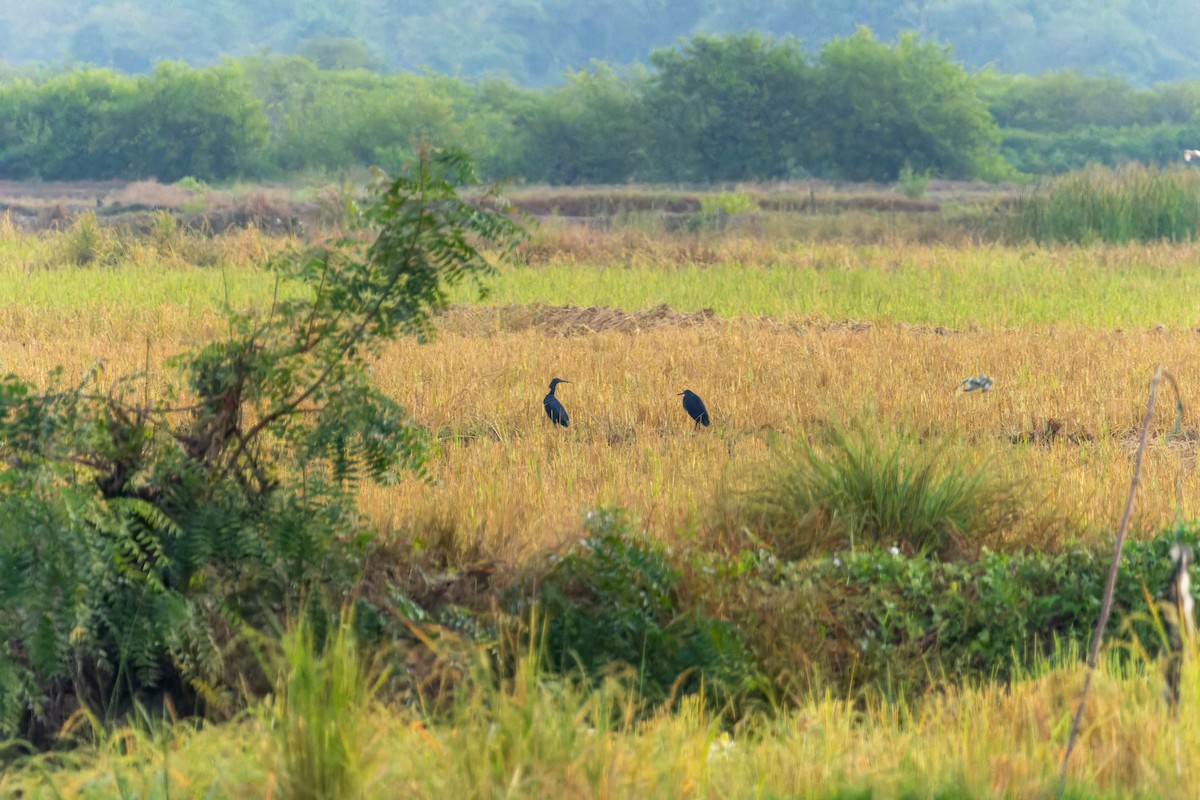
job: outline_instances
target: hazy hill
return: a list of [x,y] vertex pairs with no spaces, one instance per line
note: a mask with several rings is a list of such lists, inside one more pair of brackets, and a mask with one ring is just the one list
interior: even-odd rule
[[593,59],[621,63],[644,60],[649,52],[700,32],[723,33],[756,29],[777,36],[794,36],[812,51],[829,39],[849,35],[861,23],[888,42],[906,28],[953,46],[956,57],[972,69],[990,64],[1007,73],[1034,73],[1072,67],[1090,73],[1123,74],[1138,83],[1200,77],[1200,17],[1194,0],[587,0],[225,0],[8,0],[0,6],[0,58],[12,64],[83,62],[139,73],[163,58],[200,64],[261,51],[298,52],[331,66],[362,66],[379,69],[429,69],[459,75],[504,74],[527,86],[556,82],[564,70],[581,67]]

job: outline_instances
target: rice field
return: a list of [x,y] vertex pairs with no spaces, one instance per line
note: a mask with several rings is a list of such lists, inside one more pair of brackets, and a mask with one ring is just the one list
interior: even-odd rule
[[[623,507],[657,538],[694,543],[731,535],[722,504],[796,440],[833,428],[898,432],[951,452],[1021,487],[1024,511],[992,546],[1053,548],[1068,541],[1109,542],[1124,500],[1149,382],[1157,364],[1171,371],[1184,392],[1180,425],[1165,399],[1153,424],[1133,521],[1134,536],[1197,518],[1200,361],[1200,247],[1194,244],[1013,246],[789,241],[733,230],[690,237],[564,226],[539,232],[519,263],[501,266],[485,302],[464,291],[429,345],[401,342],[379,356],[373,379],[435,434],[428,479],[362,490],[360,510],[384,536],[432,539],[458,562],[521,564],[578,535],[581,514],[599,505]],[[855,704],[816,694],[798,708],[729,728],[694,705],[635,722],[620,688],[578,690],[536,674],[471,699],[439,725],[410,709],[373,710],[365,725],[376,750],[363,756],[365,797],[742,797],[1045,796],[1052,794],[1081,670],[1066,658],[1009,687],[987,683],[952,689],[911,706],[871,701]],[[205,266],[188,263],[184,248],[147,244],[95,266],[64,261],[70,233],[22,235],[0,225],[0,370],[36,380],[58,364],[74,375],[102,357],[108,379],[149,366],[156,391],[170,380],[166,358],[222,333],[222,308],[268,308],[276,289],[264,259],[289,243],[244,232],[218,237]],[[269,708],[218,727],[162,722],[100,734],[98,745],[36,758],[0,779],[0,795],[30,797],[283,796]],[[1102,670],[1067,789],[1078,797],[1194,796],[1178,778],[1194,772],[1200,743],[1194,678],[1178,721],[1164,712],[1155,666],[1136,661]],[[552,376],[571,380],[558,391],[573,420],[567,431],[550,426],[539,403]],[[695,432],[675,395],[686,387],[704,397],[714,426]],[[988,393],[960,391],[962,379],[985,373],[995,382]]]

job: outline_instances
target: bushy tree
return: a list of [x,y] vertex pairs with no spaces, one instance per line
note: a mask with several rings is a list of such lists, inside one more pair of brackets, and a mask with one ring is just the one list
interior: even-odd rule
[[285,288],[269,310],[231,316],[229,335],[172,361],[188,391],[184,398],[154,397],[143,375],[100,393],[91,379],[72,386],[57,378],[41,390],[10,374],[0,384],[0,641],[0,738],[55,730],[77,704],[101,713],[119,711],[132,697],[151,703],[156,693],[170,692],[181,711],[192,698],[217,703],[226,698],[225,646],[240,625],[267,628],[306,593],[324,586],[341,594],[352,584],[367,534],[354,516],[355,488],[364,480],[387,482],[423,464],[425,435],[396,402],[370,384],[367,359],[399,335],[427,336],[431,314],[447,305],[447,287],[466,279],[481,280],[492,268],[475,246],[506,249],[520,232],[509,219],[460,200],[456,188],[474,178],[468,161],[452,152],[425,152],[408,175],[378,182],[375,202],[362,213],[360,234],[284,258],[274,265]]
[[288,173],[305,170],[345,171],[357,166],[378,165],[390,167],[405,161],[420,142],[465,150],[488,166],[505,159],[497,154],[511,142],[506,128],[512,124],[507,101],[521,93],[506,83],[491,81],[476,85],[448,76],[432,74],[381,75],[362,70],[318,70],[314,64],[299,57],[253,57],[242,62],[252,91],[264,106],[268,132],[267,162],[274,171]]
[[1001,127],[1043,132],[1062,132],[1085,126],[1119,127],[1149,121],[1151,93],[1137,90],[1126,78],[1115,76],[1091,77],[1072,69],[1038,76],[1003,76],[990,71],[982,74],[976,83],[995,120]]
[[79,70],[40,83],[17,82],[0,92],[0,177],[64,180],[156,177],[167,182],[189,175],[205,179],[225,178],[251,171],[267,136],[261,103],[250,94],[238,67],[232,64],[197,70],[177,64],[163,64],[149,77],[131,79],[106,70]]
[[261,103],[251,95],[239,67],[231,63],[202,70],[191,69],[181,64],[166,63],[158,65],[152,76],[138,80],[137,100],[124,120],[131,172],[137,177],[153,176],[170,183],[188,175],[211,180],[247,173],[266,143],[267,128]]
[[672,49],[654,51],[649,58],[654,70],[647,93],[648,116],[653,120],[654,161],[661,179],[711,181],[785,177],[810,163],[813,131],[814,77],[799,46],[794,40],[777,41],[754,33],[721,37],[700,35]]
[[127,174],[127,136],[118,123],[134,101],[137,92],[132,81],[107,70],[85,69],[54,77],[39,85],[28,82],[15,83],[0,92],[0,175],[18,179],[37,177],[49,180],[88,178],[107,179]]
[[565,84],[547,93],[523,112],[519,129],[519,162],[513,166],[526,180],[562,184],[589,183],[617,183],[644,177],[650,169],[651,125],[643,99],[644,73],[639,70],[621,73],[606,65],[596,64],[591,70],[572,73]]
[[1003,168],[993,150],[999,132],[960,65],[951,62],[948,50],[930,42],[920,43],[914,34],[904,34],[896,45],[881,44],[864,28],[852,37],[827,43],[819,55],[820,86],[813,111],[821,116],[819,124],[824,159],[836,175],[851,180],[895,180],[906,163],[917,173],[928,171],[947,178],[992,177]]

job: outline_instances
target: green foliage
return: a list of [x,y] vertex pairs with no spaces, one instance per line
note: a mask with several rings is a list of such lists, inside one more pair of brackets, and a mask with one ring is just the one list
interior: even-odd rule
[[548,622],[543,646],[547,666],[565,673],[580,669],[586,677],[595,677],[622,665],[635,669],[640,695],[654,703],[703,689],[708,700],[740,699],[754,684],[754,672],[734,631],[726,624],[705,615],[699,607],[683,607],[679,590],[680,572],[670,562],[664,547],[632,533],[621,515],[609,510],[590,512],[585,523],[587,536],[558,561],[539,587],[539,603]]
[[298,800],[359,797],[379,748],[368,716],[386,674],[372,675],[366,664],[354,630],[353,616],[344,612],[331,635],[317,636],[307,615],[301,615],[293,628],[284,634],[272,729],[279,766],[281,796]]
[[904,163],[898,175],[897,182],[905,196],[910,198],[917,199],[924,197],[931,178],[930,172],[916,173],[908,162]]
[[833,173],[851,180],[896,180],[905,163],[918,173],[930,172],[952,178],[991,177],[1002,169],[993,147],[999,132],[961,66],[951,61],[949,51],[930,42],[920,43],[913,34],[904,34],[894,47],[877,42],[868,30],[860,29],[854,36],[830,42],[820,51],[820,89],[813,103],[820,114],[823,154]]
[[643,71],[619,71],[599,63],[588,70],[570,73],[563,85],[548,91],[521,111],[516,160],[508,168],[519,172],[528,180],[567,184],[608,182],[635,179],[648,174],[652,168],[651,157],[646,148],[647,108],[642,98],[646,79]]
[[927,442],[913,442],[900,438],[879,443],[864,432],[853,436],[835,431],[827,447],[820,449],[805,441],[799,443],[793,454],[774,460],[755,487],[741,496],[736,513],[743,524],[761,533],[784,558],[803,558],[821,551],[897,546],[909,553],[948,554],[976,550],[981,540],[1003,528],[1018,510],[1013,490],[993,480],[985,470],[968,468]]
[[688,229],[694,231],[706,228],[723,228],[731,218],[745,214],[757,208],[756,200],[747,194],[735,192],[722,192],[700,196],[700,211],[688,220]]
[[352,37],[322,36],[305,41],[298,46],[295,54],[308,60],[323,70],[357,70],[382,71],[385,65],[383,59],[361,41]]
[[653,51],[649,59],[654,70],[647,92],[656,177],[672,180],[726,180],[789,177],[813,162],[814,74],[795,40],[775,41],[752,32],[741,35],[720,37],[700,35],[674,49]]
[[122,124],[136,100],[134,82],[109,71],[84,69],[54,78],[39,86],[24,81],[0,90],[0,176],[22,179],[37,177],[52,179],[91,177],[104,179],[126,174],[131,164],[128,138],[132,132]]
[[1200,120],[1194,115],[1200,95],[1200,83],[1189,81],[1138,89],[1126,79],[1112,76],[1090,77],[1071,69],[1039,76],[1004,76],[988,71],[975,78],[976,87],[1003,131],[1001,154],[1020,172],[1031,175],[1059,173],[1100,163],[1115,167],[1130,161],[1162,165],[1178,162],[1182,150],[1190,147],[1200,133]]
[[1161,170],[1133,165],[1115,171],[1100,167],[1094,167],[1044,181],[1022,199],[1019,208],[1020,227],[1024,234],[1040,242],[1066,241],[1079,243],[1148,241],[1163,239],[1173,241],[1192,240],[1200,230],[1200,175],[1194,170],[1178,166]]
[[131,157],[137,153],[137,176],[153,176],[165,182],[172,182],[187,176],[199,176],[204,179],[221,179],[249,172],[257,162],[259,150],[266,144],[267,129],[260,104],[251,96],[239,67],[229,64],[198,70],[174,64],[159,64],[151,77],[139,79],[136,99],[127,122],[126,135]]
[[1192,81],[1138,88],[1123,77],[1090,77],[1069,70],[1027,78],[985,71],[970,78],[948,49],[908,33],[887,45],[863,28],[850,37],[829,39],[814,59],[796,41],[757,33],[695,36],[669,48],[629,53],[631,60],[649,51],[648,64],[617,68],[601,61],[565,75],[559,84],[540,90],[523,88],[506,79],[463,79],[433,72],[377,74],[370,46],[349,37],[303,38],[307,56],[255,56],[197,69],[163,61],[150,75],[134,78],[90,68],[0,83],[0,177],[59,179],[157,178],[168,181],[190,175],[202,180],[314,172],[342,173],[373,164],[394,171],[423,143],[474,152],[485,174],[554,183],[614,183],[651,180],[704,182],[820,176],[894,182],[906,166],[913,171],[908,190],[920,189],[916,176],[999,179],[1130,161],[1166,164],[1200,139],[1200,83]]
[[191,176],[184,176],[176,182],[178,186],[189,191],[196,192],[202,192],[207,191],[209,187],[206,183]]
[[41,80],[15,80],[0,86],[0,177],[59,179],[106,178],[213,179],[315,172],[342,174],[371,164],[398,169],[422,143],[474,152],[485,174],[562,184],[643,181],[721,181],[827,176],[856,180],[896,181],[907,165],[914,179],[903,181],[910,192],[921,188],[917,176],[998,179],[1130,160],[1166,164],[1200,138],[1200,118],[1194,114],[1200,83],[1180,83],[1139,90],[1120,78],[1091,78],[1070,72],[1015,78],[988,71],[969,78],[947,49],[907,34],[887,45],[863,29],[851,37],[830,40],[814,59],[794,40],[752,33],[698,36],[650,53],[648,66],[614,67],[602,62],[565,74],[561,84],[541,90],[523,89],[504,79],[467,80],[434,73],[378,74],[359,67],[370,50],[346,38],[310,40],[305,49],[318,63],[299,56],[258,56],[198,69],[163,62],[148,76],[131,79],[106,70],[80,69]]
[[[1009,554],[985,551],[972,563],[911,557],[886,550],[847,552],[802,562],[788,562],[769,557],[752,557],[713,584],[712,593],[724,595],[732,618],[763,671],[792,684],[780,689],[804,692],[804,682],[811,675],[844,692],[871,686],[887,693],[922,693],[931,683],[1011,677],[1034,667],[1053,652],[1086,653],[1103,597],[1110,554],[1075,545],[1057,553],[1023,552]],[[1194,543],[1196,531],[1167,531],[1148,541],[1125,545],[1106,641],[1127,653],[1159,653],[1165,642],[1145,598],[1163,599],[1171,570],[1168,548],[1180,537]]]
[[67,236],[62,242],[64,261],[81,267],[105,261],[111,244],[109,237],[101,228],[94,212],[89,211],[76,218]]
[[747,213],[755,209],[758,205],[750,195],[738,192],[722,192],[714,194],[707,194],[700,197],[701,213],[713,215],[718,213],[731,216]]
[[319,71],[310,61],[295,57],[254,57],[241,62],[254,95],[261,103],[270,133],[270,146],[264,157],[266,169],[286,173],[307,170],[343,172],[353,167],[376,165],[395,170],[422,144],[462,149],[474,153],[482,162],[502,166],[512,159],[502,148],[513,147],[513,114],[520,113],[523,93],[499,81],[474,85],[446,76],[427,74],[376,75],[359,70],[343,71]]
[[151,702],[155,693],[177,691],[176,708],[197,702],[225,707],[223,651],[232,630],[242,625],[266,629],[307,592],[324,585],[341,592],[354,582],[368,537],[355,519],[354,492],[363,480],[391,481],[400,470],[422,468],[426,436],[397,405],[367,379],[367,360],[382,344],[402,335],[427,336],[430,316],[446,305],[446,286],[485,276],[491,268],[475,246],[504,250],[520,232],[509,220],[460,200],[456,189],[472,179],[471,165],[458,153],[424,152],[410,173],[391,180],[379,175],[376,200],[360,215],[361,234],[282,259],[275,266],[281,281],[301,288],[284,290],[267,314],[231,314],[229,336],[173,359],[188,398],[154,397],[139,376],[117,380],[108,393],[98,393],[93,375],[77,385],[63,387],[60,376],[41,392],[11,375],[0,381],[0,637],[11,644],[0,655],[0,737],[20,733],[44,743],[78,704],[117,715],[134,699]]
[[156,177],[169,182],[192,174],[211,180],[249,172],[267,136],[260,105],[249,93],[237,66],[231,64],[195,70],[175,64],[161,64],[152,76],[132,79],[101,70],[83,70],[55,78],[39,86],[24,82],[0,89],[0,149],[0,177],[58,180]]

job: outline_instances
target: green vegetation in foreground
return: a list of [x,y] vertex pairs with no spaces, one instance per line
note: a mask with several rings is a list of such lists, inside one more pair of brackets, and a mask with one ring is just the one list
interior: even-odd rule
[[[1156,247],[960,248],[899,245],[895,248],[833,246],[797,249],[761,267],[725,262],[709,265],[654,263],[628,267],[555,261],[546,266],[503,268],[489,283],[488,303],[605,306],[635,310],[663,303],[683,312],[711,308],[721,317],[823,318],[987,328],[1061,323],[1102,328],[1194,325],[1198,318],[1193,298],[1200,295],[1200,276],[1185,252]],[[267,308],[275,289],[275,276],[265,269],[137,266],[28,270],[17,263],[0,263],[0,316],[12,336],[61,320],[84,332],[102,326],[108,317],[134,315],[168,324],[186,324],[186,317],[218,316],[228,297],[234,308]],[[465,287],[450,294],[454,303],[478,304],[477,296]]]
[[[216,726],[151,722],[99,732],[96,744],[28,758],[0,774],[0,795],[29,798],[354,796],[366,798],[623,797],[821,798],[917,798],[1050,797],[1057,785],[1065,720],[1082,677],[1075,653],[1063,653],[1010,686],[997,683],[947,690],[916,706],[886,703],[870,696],[858,704],[817,693],[772,720],[752,719],[731,730],[693,699],[684,700],[672,714],[639,721],[631,713],[636,703],[628,687],[610,679],[590,690],[541,672],[524,660],[510,681],[477,683],[439,722],[429,724],[417,710],[371,708],[362,715],[332,712],[344,741],[319,740],[328,709],[289,703],[252,709],[239,722]],[[1087,723],[1062,796],[1069,798],[1190,797],[1191,784],[1174,778],[1200,769],[1195,667],[1185,672],[1185,701],[1177,721],[1169,721],[1159,695],[1157,670],[1145,663],[1107,659],[1096,676]],[[294,658],[281,679],[292,684],[307,670],[317,685],[303,689],[307,697],[342,674],[335,667],[362,655],[335,644],[333,658]],[[348,795],[319,795],[298,791],[315,770],[341,770]],[[284,732],[297,734],[316,760],[308,765],[288,760]],[[342,745],[366,745],[351,758],[343,758]]]

